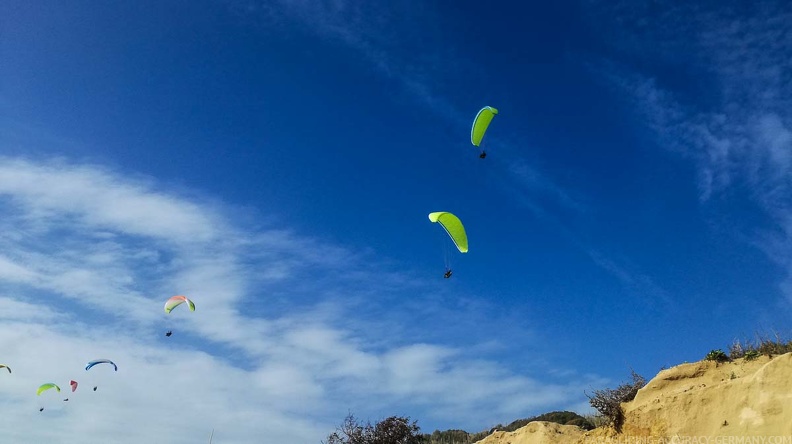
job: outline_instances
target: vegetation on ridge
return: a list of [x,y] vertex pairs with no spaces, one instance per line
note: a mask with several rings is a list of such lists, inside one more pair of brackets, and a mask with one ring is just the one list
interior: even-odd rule
[[[516,420],[506,425],[499,424],[486,431],[472,433],[456,429],[442,431],[436,430],[430,434],[421,434],[417,421],[412,421],[407,417],[392,416],[372,425],[369,421],[365,424],[359,422],[353,415],[349,414],[335,432],[329,435],[325,444],[470,444],[480,441],[496,431],[512,432],[534,421],[546,421],[566,425],[574,425],[586,430],[605,425],[611,425],[617,432],[621,431],[625,418],[621,404],[633,400],[640,389],[646,385],[646,378],[631,370],[632,381],[623,384],[614,389],[594,390],[591,396],[586,393],[590,404],[599,414],[585,417],[573,412],[565,411],[556,411],[529,418]],[[743,358],[749,362],[763,355],[771,357],[792,352],[792,340],[782,338],[777,333],[771,337],[758,335],[755,341],[735,340],[729,348],[728,354],[721,349],[712,349],[703,359],[721,363]]]

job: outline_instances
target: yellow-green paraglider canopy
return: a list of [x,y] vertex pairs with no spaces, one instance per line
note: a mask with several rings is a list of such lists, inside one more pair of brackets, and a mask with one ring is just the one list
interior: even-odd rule
[[449,212],[433,212],[428,215],[428,217],[431,222],[438,223],[443,227],[450,237],[459,251],[462,253],[468,253],[468,239],[463,225],[458,217]]
[[482,140],[494,116],[498,114],[498,110],[490,106],[486,106],[479,111],[474,120],[471,130],[471,143],[475,146],[480,146]]
[[60,387],[53,383],[45,383],[40,386],[37,390],[37,395],[41,395],[41,393],[47,390],[54,388],[57,392],[61,392]]

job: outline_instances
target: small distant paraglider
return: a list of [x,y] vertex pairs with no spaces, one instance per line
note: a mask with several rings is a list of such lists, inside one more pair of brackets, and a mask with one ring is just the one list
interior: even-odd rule
[[[53,383],[46,383],[41,385],[40,385],[37,390],[37,396],[41,396],[42,394],[43,393],[51,389],[55,389],[58,393],[59,392],[61,391],[60,387]],[[44,407],[40,407],[39,411],[42,412],[44,409]]]
[[195,304],[189,299],[185,296],[178,295],[170,298],[166,302],[164,308],[165,312],[169,314],[172,310],[183,303],[187,303],[189,307],[190,311],[195,311]]
[[[78,384],[76,381],[72,380],[70,380],[71,391],[72,393],[75,392],[78,386]],[[65,402],[69,401],[69,398],[66,398],[62,400]]]
[[[195,311],[195,306],[194,302],[185,296],[181,295],[177,295],[170,298],[166,301],[164,308],[166,314],[170,314],[172,310],[173,310],[180,305],[186,303],[191,311]],[[170,337],[173,333],[172,330],[168,330],[165,334],[166,337]]]
[[[459,252],[464,253],[468,253],[468,241],[464,226],[459,218],[450,212],[433,212],[428,215],[429,220],[434,223],[439,223],[443,228],[451,239]],[[452,276],[452,272],[448,258],[446,258],[446,270],[443,277],[447,279]]]
[[[490,106],[486,106],[479,111],[474,119],[471,130],[471,143],[475,146],[480,147],[483,138],[494,116],[498,114],[498,110]],[[487,156],[486,152],[482,149],[479,157],[483,159]]]
[[37,391],[37,395],[39,396],[46,391],[54,388],[57,392],[61,391],[60,387],[53,383],[45,383],[38,387]]
[[[118,366],[112,361],[108,359],[97,359],[99,360],[94,360],[89,362],[85,368],[86,371],[90,370],[90,369],[99,364],[108,364],[113,366],[115,372],[119,371],[118,370]],[[94,386],[93,391],[97,390],[98,386]]]
[[12,373],[11,368],[6,365],[2,364],[0,364],[0,369],[5,368],[8,372],[9,374]]
[[89,361],[89,362],[85,368],[86,371],[90,370],[93,367],[99,364],[105,363],[113,366],[115,371],[118,371],[118,366],[112,361],[108,359],[99,359],[97,360]]

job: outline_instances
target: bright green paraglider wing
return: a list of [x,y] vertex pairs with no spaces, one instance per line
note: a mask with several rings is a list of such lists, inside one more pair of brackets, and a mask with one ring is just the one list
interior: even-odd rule
[[498,110],[490,106],[486,106],[479,111],[474,120],[471,130],[471,143],[476,146],[479,146],[494,116],[498,114]]
[[42,384],[37,390],[37,395],[41,395],[41,393],[45,391],[53,388],[60,392],[60,389],[56,384],[52,383],[45,383],[47,384]]
[[428,215],[430,221],[441,225],[452,239],[458,250],[462,253],[468,253],[468,239],[463,225],[458,217],[451,213],[447,212],[433,212]]

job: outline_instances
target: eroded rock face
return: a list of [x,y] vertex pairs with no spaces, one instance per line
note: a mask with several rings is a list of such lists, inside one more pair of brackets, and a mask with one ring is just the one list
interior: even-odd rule
[[651,438],[667,442],[688,437],[742,437],[747,436],[786,437],[787,442],[792,442],[792,352],[772,358],[763,356],[753,361],[737,360],[733,362],[718,364],[708,361],[680,365],[661,372],[641,389],[634,400],[622,406],[625,412],[625,420],[621,436],[608,428],[585,432],[576,427],[543,422],[532,422],[514,432],[496,432],[478,443],[483,444],[580,444],[594,442],[602,444],[624,442],[626,438]]
[[792,436],[792,354],[788,353],[774,358],[763,356],[753,361],[737,360],[733,362],[719,364],[709,361],[681,365],[661,372],[643,388],[632,402],[623,405],[626,416],[623,432],[628,435],[645,436],[750,436]]

